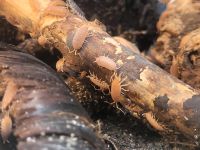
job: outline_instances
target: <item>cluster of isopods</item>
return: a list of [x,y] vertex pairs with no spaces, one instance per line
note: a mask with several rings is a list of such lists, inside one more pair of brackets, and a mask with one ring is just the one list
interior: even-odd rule
[[[94,84],[99,87],[99,89],[103,92],[107,90],[109,91],[114,102],[121,102],[121,101],[123,98],[122,93],[123,95],[123,91],[128,91],[123,88],[129,84],[122,84],[126,79],[126,77],[122,79],[122,75],[117,75],[116,71],[117,71],[118,68],[117,65],[114,60],[110,58],[107,56],[99,56],[97,57],[96,57],[94,62],[100,67],[102,67],[107,69],[110,71],[114,71],[113,75],[112,75],[110,80],[111,84],[111,88],[110,86],[107,82],[100,79],[93,73],[90,72],[90,75],[87,76],[93,84]],[[87,25],[83,25],[79,28],[78,28],[74,34],[72,41],[72,48],[75,49],[75,54],[76,52],[76,50],[80,49],[83,45],[85,41],[88,36],[89,32],[88,27]]]
[[[110,93],[113,101],[117,104],[119,102],[123,103],[124,97],[123,98],[124,93],[122,92],[127,91],[129,91],[123,88],[124,87],[130,85],[128,84],[123,84],[125,81],[127,77],[123,78],[122,79],[122,74],[117,75],[117,73],[115,72],[117,69],[117,65],[114,60],[110,58],[107,56],[99,56],[98,58],[97,56],[94,62],[100,67],[102,67],[114,72],[110,79],[111,84],[111,88],[110,86],[107,82],[100,79],[93,73],[90,72],[90,75],[87,76],[93,84],[94,84],[99,87],[99,91],[100,89],[103,93],[105,90],[109,90]],[[156,120],[151,111],[143,114],[146,119],[153,128],[159,131],[164,131],[165,129],[165,127]]]
[[[110,81],[111,85],[105,81],[102,81],[104,80],[98,78],[94,73],[89,72],[90,75],[87,76],[93,84],[100,88],[97,90],[101,90],[104,94],[104,91],[109,91],[109,92],[114,103],[123,102],[124,98],[124,91],[129,91],[122,87],[125,87],[129,85],[127,84],[122,84],[125,82],[126,78],[122,78],[122,74],[117,75],[116,71],[118,70],[117,65],[114,60],[110,58],[107,56],[100,56],[96,57],[94,62],[100,67],[106,68],[110,71],[114,71],[113,75],[111,76]],[[89,35],[89,30],[88,25],[82,25],[82,26],[78,28],[69,35],[67,42],[68,48],[73,50],[69,52],[75,52],[75,56],[77,54],[78,50],[80,50],[86,41],[86,39]],[[150,124],[153,127],[157,130],[162,131],[164,130],[163,126],[156,121],[151,112],[143,114],[146,119]],[[63,71],[64,59],[61,59],[61,60],[57,62],[56,67],[59,71]],[[135,52],[138,53],[138,49],[134,48]]]
[[[90,75],[87,76],[93,84],[94,84],[99,87],[99,89],[103,92],[107,90],[109,91],[114,102],[121,102],[121,101],[123,98],[122,93],[123,95],[123,91],[126,91],[123,87],[127,86],[129,84],[122,84],[126,79],[126,77],[122,79],[122,75],[117,75],[116,70],[118,69],[116,64],[115,61],[107,56],[99,56],[98,58],[97,56],[94,62],[100,67],[102,67],[114,72],[110,80],[111,84],[111,89],[110,86],[107,82],[100,79],[93,73],[90,72]],[[82,25],[81,27],[77,29],[73,35],[72,41],[67,43],[71,43],[71,47],[73,48],[73,52],[77,53],[77,50],[81,49],[85,42],[89,34],[88,26],[86,25]],[[70,44],[67,45],[70,47]]]
[[98,56],[94,62],[100,67],[102,67],[114,72],[110,79],[111,86],[107,82],[100,79],[93,73],[90,73],[90,75],[86,77],[88,77],[92,83],[99,87],[102,92],[106,90],[109,90],[109,92],[111,95],[112,99],[115,103],[122,102],[123,98],[124,99],[123,95],[124,95],[123,91],[128,91],[122,87],[124,87],[128,85],[129,84],[121,84],[126,80],[126,76],[125,78],[122,78],[122,74],[117,75],[117,73],[115,71],[117,70],[117,66],[115,62],[110,58],[107,56]]

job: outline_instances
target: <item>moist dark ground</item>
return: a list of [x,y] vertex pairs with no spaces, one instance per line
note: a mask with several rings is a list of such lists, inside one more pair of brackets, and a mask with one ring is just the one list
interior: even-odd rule
[[[158,19],[159,15],[161,11],[164,6],[158,5],[157,0],[75,0],[79,6],[85,13],[87,19],[92,20],[96,18],[106,25],[108,32],[113,36],[121,36],[131,41],[136,43],[140,50],[146,52],[153,43],[156,38],[156,30],[155,25]],[[147,124],[146,124],[140,120],[133,118],[127,111],[125,115],[122,112],[103,102],[96,102],[92,101],[83,104],[83,105],[91,116],[95,123],[99,119],[102,135],[109,137],[108,139],[114,143],[119,150],[134,150],[132,149],[140,150],[181,149],[190,149],[189,147],[185,147],[181,145],[175,144],[168,144],[171,142],[177,143],[176,142],[175,138],[169,138],[161,136],[155,132],[150,129]],[[12,35],[11,38],[1,38],[6,36],[1,36],[0,39],[2,41],[14,44],[21,42],[13,38],[16,33],[13,29],[6,32],[5,31],[0,32],[5,34],[6,35]],[[46,54],[43,54],[38,57],[50,65],[53,65],[49,63],[50,57],[55,59],[53,55],[49,55],[47,60]],[[111,147],[107,149],[115,149],[111,144],[107,144]],[[9,148],[4,147],[0,147],[0,149],[5,150]],[[0,25],[5,25],[7,23],[0,23]],[[2,27],[0,27],[0,31],[1,31]],[[96,93],[100,95],[102,93]]]

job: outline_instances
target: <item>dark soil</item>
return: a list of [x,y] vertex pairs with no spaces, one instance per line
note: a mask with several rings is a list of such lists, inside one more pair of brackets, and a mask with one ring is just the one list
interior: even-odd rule
[[132,42],[136,42],[141,51],[146,50],[147,50],[154,40],[156,36],[156,29],[155,25],[158,19],[160,11],[160,8],[158,11],[158,4],[157,0],[103,0],[105,1],[99,0],[74,0],[80,7],[83,11],[85,14],[87,19],[92,20],[97,19],[106,25],[107,31],[113,36],[121,36]]

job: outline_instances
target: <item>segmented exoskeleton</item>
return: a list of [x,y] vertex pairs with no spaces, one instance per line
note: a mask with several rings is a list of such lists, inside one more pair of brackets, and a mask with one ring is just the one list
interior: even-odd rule
[[11,101],[10,99],[6,110],[12,118],[14,126],[12,131],[17,140],[17,149],[21,150],[24,149],[36,150],[41,149],[90,149],[88,150],[97,149],[104,149],[104,145],[95,133],[93,124],[91,122],[87,114],[78,102],[69,94],[69,90],[64,83],[51,68],[37,59],[27,54],[15,51],[12,51],[12,47],[4,46],[0,43],[0,89],[6,90],[7,83],[11,82],[16,85],[16,91]]
[[74,1],[75,0],[67,0],[65,1],[68,8],[69,7],[71,9],[72,13],[76,14],[77,15],[83,19],[86,20],[84,12],[82,11]]

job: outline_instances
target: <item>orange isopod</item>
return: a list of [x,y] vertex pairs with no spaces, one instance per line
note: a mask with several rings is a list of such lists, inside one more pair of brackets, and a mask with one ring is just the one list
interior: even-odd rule
[[83,45],[85,41],[85,40],[89,33],[88,28],[88,26],[86,25],[82,25],[81,27],[76,30],[74,36],[73,35],[72,46],[74,50],[76,50],[80,49]]
[[1,135],[4,142],[6,142],[12,131],[12,121],[8,113],[4,115],[1,121]]
[[178,63],[174,55],[173,57],[172,64],[170,68],[170,74],[174,75],[172,76],[178,77],[179,75],[179,68]]
[[38,39],[38,43],[42,46],[44,47],[47,42],[47,39],[43,36],[41,35]]
[[159,124],[156,120],[152,113],[153,112],[146,112],[148,113],[144,113],[144,115],[146,119],[153,128],[159,131],[164,131],[164,129],[163,125]]
[[117,66],[115,62],[110,58],[106,56],[100,56],[98,57],[97,57],[95,61],[93,62],[95,62],[100,66],[112,71],[115,71],[117,68]]
[[63,58],[59,59],[56,63],[56,66],[57,72],[64,72],[65,58]]
[[17,86],[14,82],[10,81],[9,81],[6,88],[2,101],[1,108],[3,112],[6,108],[7,110],[7,108],[11,103],[13,99],[17,92],[18,87]]
[[128,78],[126,77],[122,79],[121,75],[121,73],[118,77],[116,73],[114,73],[111,78],[111,96],[114,102],[121,102],[122,99],[123,101],[123,97],[124,96],[120,95],[124,93],[121,91],[128,91],[123,88],[124,87],[128,85],[129,84],[126,84],[122,85],[122,83]]
[[108,90],[110,90],[108,83],[106,83],[106,82],[99,79],[98,78],[97,76],[91,73],[89,74],[91,75],[87,76],[90,80],[90,81],[100,88],[100,89],[102,92]]

